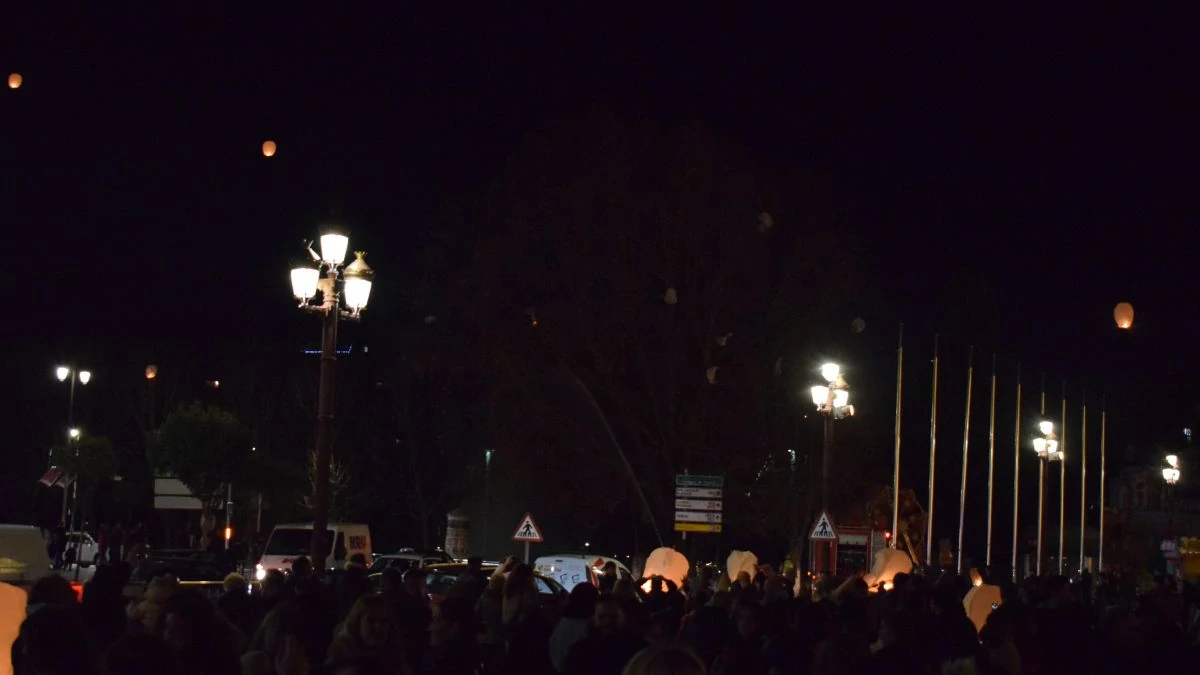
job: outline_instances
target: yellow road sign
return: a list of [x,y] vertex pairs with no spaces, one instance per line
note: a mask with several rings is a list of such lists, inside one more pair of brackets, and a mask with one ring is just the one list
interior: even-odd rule
[[723,532],[721,523],[705,523],[683,522],[676,522],[674,525],[674,530],[680,532],[690,532],[719,533]]

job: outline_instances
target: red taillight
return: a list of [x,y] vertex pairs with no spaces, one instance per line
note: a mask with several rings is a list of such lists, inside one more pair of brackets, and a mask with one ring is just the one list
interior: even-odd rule
[[76,597],[78,602],[82,603],[83,595],[83,585],[78,582],[71,582],[71,588],[75,591]]

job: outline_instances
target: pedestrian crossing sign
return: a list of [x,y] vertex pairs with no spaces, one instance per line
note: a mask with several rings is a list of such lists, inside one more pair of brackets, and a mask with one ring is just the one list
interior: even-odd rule
[[520,522],[512,538],[513,542],[524,542],[541,543],[543,540],[540,530],[534,521],[530,513],[526,513]]
[[837,535],[829,515],[826,511],[822,511],[810,535],[810,540],[837,541]]

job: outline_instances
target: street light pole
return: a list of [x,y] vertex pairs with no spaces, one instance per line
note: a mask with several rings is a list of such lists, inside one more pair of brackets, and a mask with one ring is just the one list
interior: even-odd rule
[[[90,382],[91,372],[87,370],[77,371],[74,367],[58,366],[55,371],[56,378],[61,382],[66,381],[69,377],[68,417],[68,441],[76,439],[78,435],[75,429],[74,417],[75,386],[77,378],[84,387]],[[60,526],[67,527],[67,517],[68,490],[70,486],[64,485],[61,511],[60,516]],[[75,495],[77,502],[77,484],[72,479]],[[74,506],[72,506],[71,520],[74,521]],[[53,450],[51,450],[51,465],[53,461]]]
[[[313,250],[310,243],[306,248],[319,267],[298,267],[291,271],[293,294],[302,310],[320,314],[322,319],[321,357],[319,381],[315,461],[316,467],[313,490],[313,525],[310,552],[314,569],[324,570],[328,544],[326,535],[330,503],[330,471],[334,410],[334,394],[338,323],[340,319],[358,320],[368,301],[374,273],[364,260],[365,252],[358,251],[352,264],[344,265],[349,239],[343,234],[331,231],[320,236],[320,256]],[[319,291],[321,295],[320,302],[311,302]]]
[[854,414],[854,408],[849,403],[849,389],[838,364],[828,363],[821,366],[821,375],[827,384],[811,386],[812,401],[823,416],[823,442],[821,504],[823,510],[828,510],[828,484],[831,459],[832,431],[832,421]]
[[494,449],[485,449],[485,497],[484,512],[483,535],[482,548],[485,556],[489,553],[490,512],[490,464]]

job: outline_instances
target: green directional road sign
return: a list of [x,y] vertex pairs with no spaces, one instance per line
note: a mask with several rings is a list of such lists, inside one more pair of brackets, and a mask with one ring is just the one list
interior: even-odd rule
[[695,487],[718,488],[723,487],[724,480],[723,476],[680,475],[676,475],[676,486],[682,486]]

